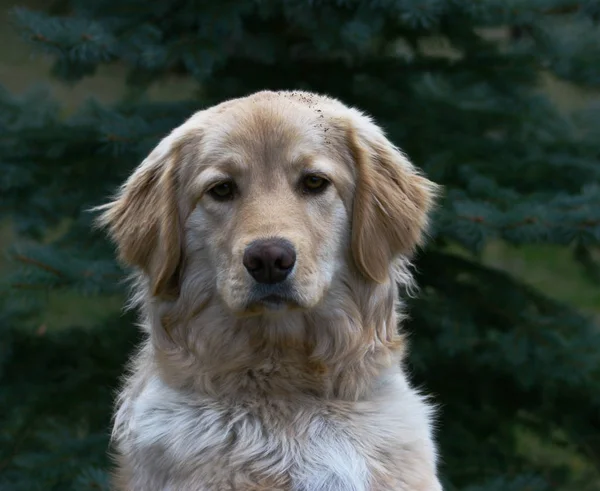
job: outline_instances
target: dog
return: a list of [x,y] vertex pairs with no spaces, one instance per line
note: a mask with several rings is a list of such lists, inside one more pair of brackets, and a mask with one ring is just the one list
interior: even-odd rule
[[116,404],[112,436],[115,489],[123,491],[261,491],[441,491],[434,433],[434,405],[409,382],[403,362],[407,342],[396,327],[403,317],[399,288],[409,292],[414,283],[410,265],[416,248],[423,244],[440,186],[428,180],[388,138],[371,116],[332,97],[304,91],[262,91],[200,110],[165,137],[99,211],[98,224],[115,243],[119,260],[134,271],[132,306],[138,308],[145,340],[131,361]]

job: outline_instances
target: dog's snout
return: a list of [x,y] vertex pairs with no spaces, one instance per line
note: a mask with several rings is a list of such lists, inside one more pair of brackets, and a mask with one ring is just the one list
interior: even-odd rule
[[286,240],[282,239],[267,239],[253,242],[246,248],[243,259],[243,263],[246,269],[258,283],[269,284],[279,283],[285,280],[292,270],[296,260],[296,253],[292,244]]

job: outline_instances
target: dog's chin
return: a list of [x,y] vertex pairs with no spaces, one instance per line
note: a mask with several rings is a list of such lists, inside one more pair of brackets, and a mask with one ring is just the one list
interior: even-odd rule
[[304,310],[305,308],[300,302],[299,300],[292,297],[275,294],[271,294],[260,297],[253,298],[247,302],[243,308],[239,311],[238,316],[245,317],[260,315],[276,315],[292,311]]

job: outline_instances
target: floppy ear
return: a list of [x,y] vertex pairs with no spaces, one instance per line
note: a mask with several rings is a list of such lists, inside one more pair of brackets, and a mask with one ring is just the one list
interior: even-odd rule
[[355,262],[363,275],[373,281],[381,283],[385,282],[389,277],[391,263],[399,255],[410,255],[422,242],[430,211],[439,187],[421,175],[401,151],[388,140],[381,129],[362,115],[352,118],[354,122],[349,129],[349,145],[355,161],[357,181],[352,214],[352,251]]
[[177,295],[178,289],[178,272],[181,259],[182,235],[177,201],[178,191],[177,166],[179,158],[179,150],[172,142],[172,138],[167,137],[157,146],[125,182],[114,200],[95,209],[103,212],[98,219],[98,225],[107,228],[110,236],[116,244],[120,260],[126,264],[140,268],[150,279],[152,296]]

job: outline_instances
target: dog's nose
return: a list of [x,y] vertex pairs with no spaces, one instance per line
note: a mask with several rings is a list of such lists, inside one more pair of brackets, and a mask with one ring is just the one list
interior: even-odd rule
[[292,244],[286,240],[282,239],[267,239],[255,241],[248,245],[245,251],[243,259],[243,263],[246,269],[258,283],[269,284],[279,283],[285,280],[292,270],[296,260],[296,255],[295,250]]

